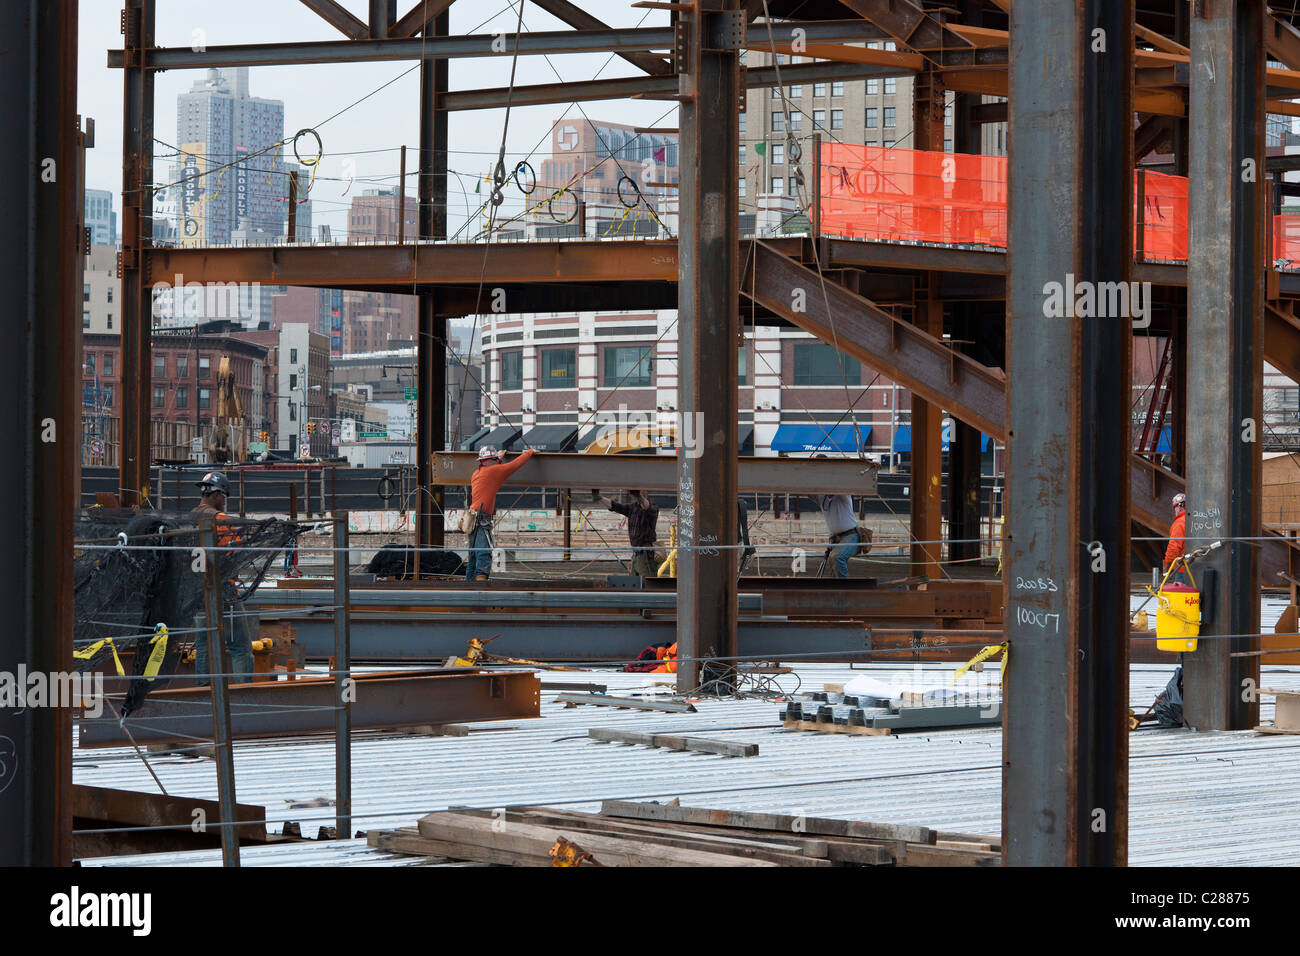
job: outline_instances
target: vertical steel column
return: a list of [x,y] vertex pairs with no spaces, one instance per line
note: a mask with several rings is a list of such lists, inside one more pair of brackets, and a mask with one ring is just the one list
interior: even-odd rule
[[204,585],[209,667],[213,668],[210,680],[216,765],[217,769],[223,866],[236,867],[240,866],[239,831],[236,822],[236,799],[228,685],[232,664],[225,638],[225,608],[223,580],[220,573],[221,555],[218,549],[213,520],[207,519],[200,522],[200,543],[206,558]]
[[677,688],[684,692],[698,685],[699,658],[711,654],[735,657],[737,632],[738,454],[738,369],[735,350],[739,331],[739,209],[736,155],[738,147],[739,48],[745,38],[745,15],[737,0],[703,0],[680,17],[686,37],[684,62],[677,63],[682,83],[679,242],[679,309],[678,408],[682,419],[679,441],[678,529],[679,533],[677,642],[679,659]]
[[334,554],[334,674],[337,707],[335,748],[336,770],[336,839],[348,839],[351,833],[351,753],[350,748],[351,720],[350,705],[352,697],[350,670],[350,600],[348,511],[335,513]]
[[[909,481],[910,533],[913,542],[932,542],[928,544],[913,544],[911,548],[911,574],[941,577],[942,537],[942,409],[913,394],[911,398],[911,465]],[[935,70],[928,69],[917,75],[914,89],[913,132],[914,149],[942,152],[944,146],[945,91]],[[943,337],[943,305],[937,294],[937,276],[931,272],[926,289],[920,290],[913,322],[930,334]],[[932,236],[938,234],[944,211],[937,207],[922,212],[920,219]]]
[[[1258,634],[1260,621],[1258,546],[1247,539],[1261,535],[1262,340],[1265,253],[1263,247],[1265,204],[1264,150],[1265,8],[1263,0],[1218,0],[1196,6],[1191,24],[1188,328],[1187,542],[1189,550],[1220,538],[1225,546],[1194,568],[1212,610],[1202,624],[1199,650],[1184,656],[1185,721],[1199,730],[1246,729],[1258,721],[1258,703],[1242,682],[1258,675],[1258,658],[1230,658],[1230,652],[1254,649],[1257,639],[1222,639],[1215,635]],[[1216,583],[1205,580],[1212,568]]]
[[1097,309],[1101,283],[1127,283],[1131,270],[1133,0],[1044,0],[1013,7],[1011,33],[1008,330],[1008,426],[1007,633],[1010,646],[1004,713],[1003,834],[1005,863],[1023,865],[1122,865],[1126,859],[1127,801],[1127,678],[1131,320],[1123,307]]
[[[436,294],[423,292],[418,299],[417,372],[417,544],[421,547],[442,547],[444,543],[444,490],[432,484],[432,454],[445,448],[447,424],[446,411],[446,316],[438,316]],[[420,132],[418,186],[418,239],[445,239],[447,232],[447,159],[448,113],[441,105],[448,88],[448,63],[446,58],[424,58],[420,65]],[[449,14],[444,12],[425,25],[425,36],[448,36]]]
[[[0,421],[0,440],[7,452],[0,476],[6,507],[0,515],[0,572],[6,583],[2,607],[7,625],[0,634],[0,672],[55,673],[72,671],[72,554],[81,385],[80,350],[75,348],[81,307],[80,237],[78,229],[82,199],[77,189],[79,123],[76,117],[78,4],[47,4],[31,0],[0,5],[0,34],[7,38],[0,74],[6,94],[0,101],[0,129],[7,147],[0,151],[0,215],[7,226],[0,235],[0,291],[6,304],[7,347],[0,353],[0,376],[5,414]],[[22,708],[0,707],[0,866],[71,865],[71,711],[63,707]]]
[[123,506],[137,504],[147,494],[150,460],[151,335],[153,311],[149,277],[145,272],[144,254],[152,239],[153,130],[154,118],[154,72],[145,68],[146,51],[154,46],[155,0],[124,0],[122,19],[125,58],[124,77],[122,229],[121,268],[122,289],[121,384],[121,441],[119,495]]

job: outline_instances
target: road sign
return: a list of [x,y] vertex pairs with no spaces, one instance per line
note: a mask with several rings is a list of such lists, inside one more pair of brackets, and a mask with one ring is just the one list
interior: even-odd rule
[[405,400],[410,401],[416,400],[417,394],[417,388],[407,386],[404,390],[404,394]]
[[387,431],[369,431],[371,432],[361,431],[359,437],[363,439],[370,438],[387,438],[388,435]]
[[305,459],[311,457],[310,445],[307,443],[300,444],[299,458]]

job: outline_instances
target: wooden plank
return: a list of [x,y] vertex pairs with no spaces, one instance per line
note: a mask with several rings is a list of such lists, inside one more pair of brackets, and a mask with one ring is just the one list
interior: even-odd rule
[[933,846],[908,844],[906,855],[897,860],[898,866],[956,867],[1001,866],[1001,858],[999,853],[974,850],[941,848]]
[[886,825],[847,820],[791,816],[783,814],[758,813],[663,805],[651,802],[607,800],[602,802],[601,813],[610,816],[643,819],[656,819],[684,823],[777,830],[787,833],[801,833],[886,840],[901,840],[914,843],[933,844],[933,831],[926,827]]
[[468,861],[509,866],[550,866],[552,861],[548,856],[526,856],[512,850],[501,850],[466,844],[430,839],[420,836],[417,830],[403,829],[394,831],[370,831],[367,835],[368,845],[383,851],[428,857],[432,860]]
[[569,706],[588,704],[599,706],[608,706],[624,709],[634,709],[675,713],[693,713],[698,711],[692,704],[686,702],[660,701],[636,698],[628,698],[597,694],[586,694],[566,693],[556,697],[554,702],[561,702]]
[[782,723],[785,729],[825,734],[843,734],[865,736],[884,736],[892,734],[892,730],[888,728],[880,728],[855,725],[841,725],[830,722],[796,720],[786,718]]
[[725,854],[675,848],[647,842],[592,834],[576,827],[543,827],[508,822],[503,828],[499,822],[453,813],[441,812],[429,814],[419,820],[419,831],[424,838],[518,854],[522,857],[545,855],[561,836],[590,853],[600,864],[608,866],[777,866],[770,862]]
[[692,751],[715,754],[731,757],[743,757],[758,756],[759,745],[704,738],[662,734],[651,734],[602,728],[590,728],[588,734],[591,739],[603,742],[615,742],[682,751]]

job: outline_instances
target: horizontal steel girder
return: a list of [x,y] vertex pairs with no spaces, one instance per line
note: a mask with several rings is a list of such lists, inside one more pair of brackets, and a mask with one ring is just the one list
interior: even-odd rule
[[[351,723],[354,730],[535,717],[540,716],[540,680],[531,672],[458,671],[414,675],[399,673],[354,675],[356,699],[351,703]],[[334,677],[229,685],[232,737],[238,740],[334,732],[337,704]],[[127,730],[137,743],[176,742],[191,744],[212,739],[212,711],[208,687],[155,692],[121,725],[108,707],[99,718],[80,717],[79,747],[86,748],[128,745]],[[331,617],[320,637],[333,649],[333,622]]]
[[[677,461],[674,455],[604,455],[540,453],[519,470],[511,484],[531,487],[672,490],[677,489]],[[805,491],[832,494],[875,495],[877,486],[876,466],[862,459],[791,459],[758,457],[739,459],[739,488],[743,491],[779,493]],[[441,485],[468,485],[477,466],[477,455],[473,452],[437,452],[433,457],[433,483]]]
[[[108,788],[79,785],[74,785],[72,797],[75,825],[83,829],[96,829],[112,827],[174,827],[183,832],[189,833],[194,821],[194,809],[202,810],[206,818],[214,823],[220,822],[220,807],[217,801]],[[265,842],[265,806],[236,803],[236,820],[245,825],[239,827],[241,840]]]

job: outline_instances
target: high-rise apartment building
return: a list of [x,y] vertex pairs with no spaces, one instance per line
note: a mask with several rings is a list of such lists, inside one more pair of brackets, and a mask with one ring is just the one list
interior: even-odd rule
[[85,189],[85,226],[91,230],[91,245],[114,245],[117,241],[117,217],[112,204],[112,192],[108,190]]
[[[341,323],[335,340],[338,355],[387,349],[415,341],[417,301],[415,296],[387,293],[345,291],[343,295]],[[350,241],[373,241],[381,243],[396,243],[399,217],[405,219],[405,236],[412,241],[418,235],[417,200],[407,195],[403,211],[398,189],[368,189],[352,199],[348,220],[348,237]]]

